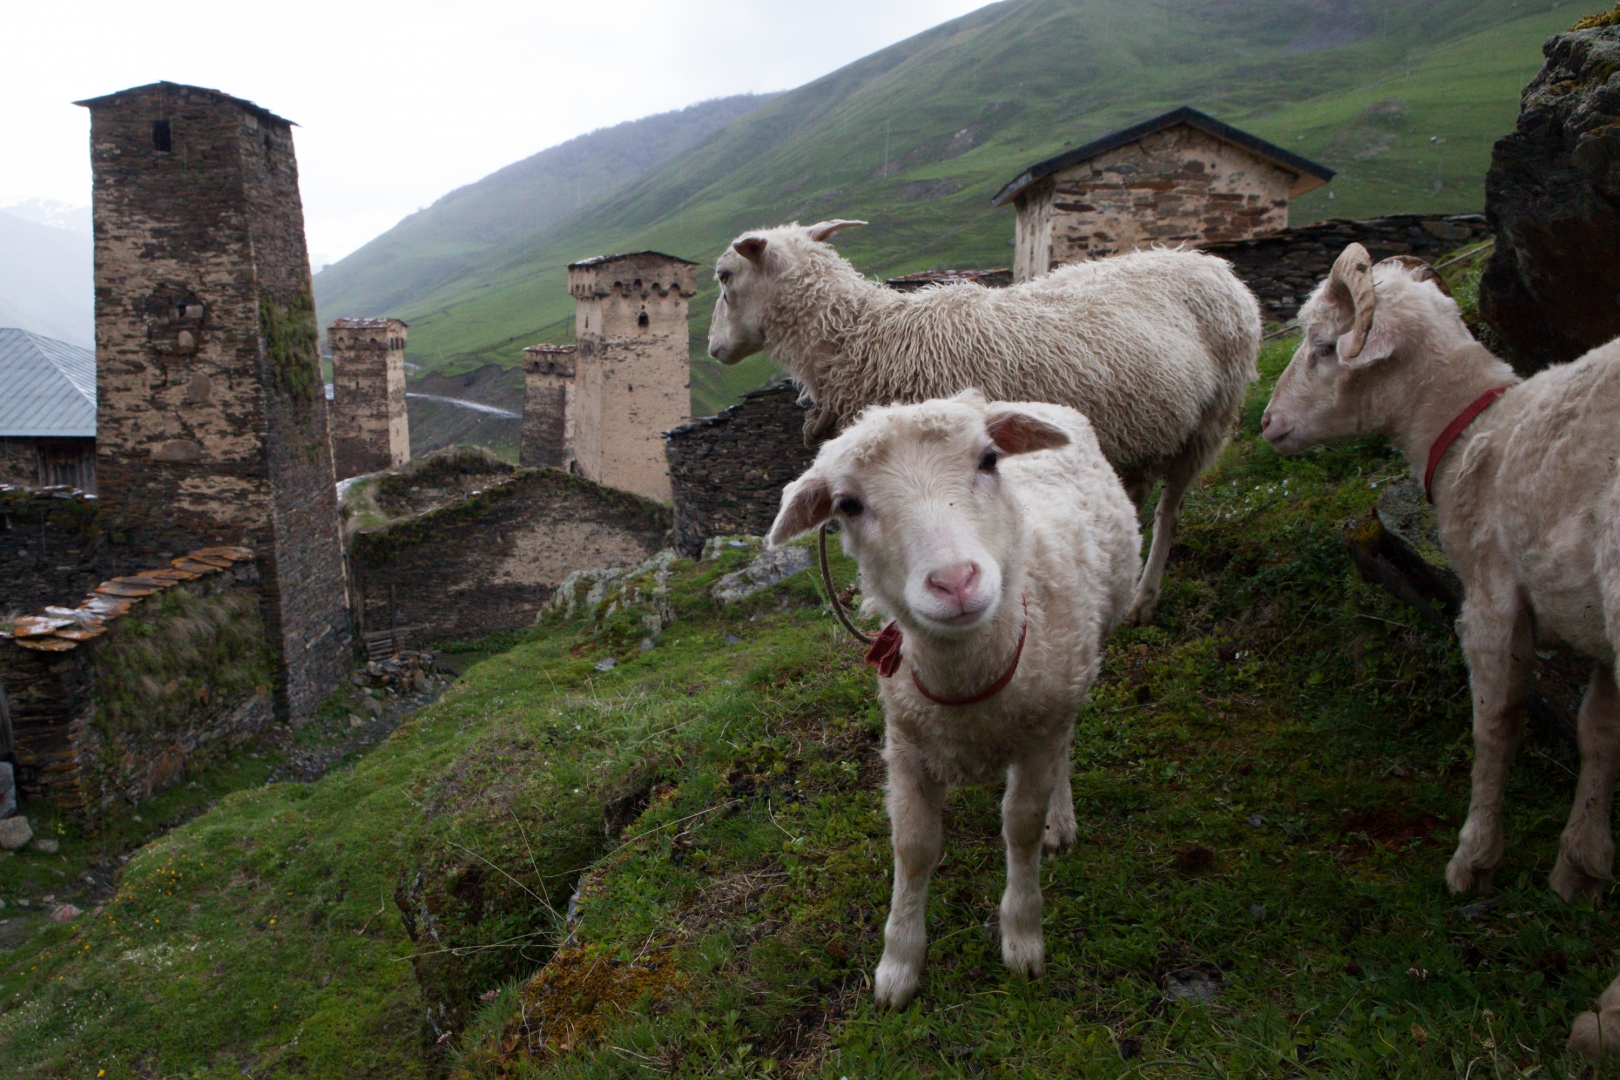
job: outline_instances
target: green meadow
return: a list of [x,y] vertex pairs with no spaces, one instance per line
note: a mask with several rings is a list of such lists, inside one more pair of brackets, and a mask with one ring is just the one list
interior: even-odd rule
[[[488,657],[370,754],[314,783],[266,782],[269,757],[172,792],[147,815],[184,822],[133,853],[111,899],[66,926],[38,921],[0,962],[0,1058],[7,1075],[34,1077],[333,1077],[942,1076],[1518,1077],[1564,1075],[1567,1027],[1618,970],[1613,906],[1564,905],[1544,886],[1573,787],[1574,752],[1549,732],[1535,732],[1519,755],[1508,800],[1508,851],[1489,904],[1446,895],[1441,874],[1466,808],[1470,751],[1467,678],[1452,637],[1356,576],[1340,533],[1404,467],[1375,439],[1283,459],[1256,436],[1258,414],[1293,344],[1268,346],[1238,437],[1190,498],[1157,625],[1115,635],[1073,749],[1079,844],[1044,867],[1048,977],[1028,984],[1002,972],[992,917],[1004,877],[997,790],[963,789],[949,799],[947,855],[929,899],[930,953],[920,998],[898,1015],[874,1010],[868,981],[880,951],[890,865],[874,677],[826,611],[808,572],[728,609],[716,606],[708,588],[752,553],[675,564],[668,585],[676,621],[644,652],[639,610],[600,610],[481,645]],[[134,837],[87,838],[47,819],[63,850],[0,861],[0,894],[14,903],[70,878]],[[1191,980],[1218,992],[1209,1002],[1178,999],[1168,987]]]

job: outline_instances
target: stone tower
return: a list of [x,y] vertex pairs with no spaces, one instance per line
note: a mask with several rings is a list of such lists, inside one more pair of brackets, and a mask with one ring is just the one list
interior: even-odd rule
[[576,361],[573,448],[579,472],[590,480],[660,500],[672,498],[662,432],[687,422],[690,415],[688,301],[695,291],[695,263],[658,252],[641,252],[592,258],[569,266],[569,289],[576,302]]
[[161,82],[82,102],[91,113],[97,357],[97,470],[103,527],[157,560],[214,543],[240,544],[256,551],[269,641],[279,658],[275,695],[278,714],[295,721],[308,717],[346,673],[350,632],[327,418],[291,122],[256,105],[213,90]]
[[523,355],[524,390],[520,464],[529,467],[545,466],[567,469],[574,463],[573,440],[575,365],[575,346],[543,345],[525,347]]
[[329,412],[334,470],[338,480],[404,464],[410,458],[404,363],[407,324],[397,319],[339,318],[328,325],[328,335],[333,367],[333,396]]

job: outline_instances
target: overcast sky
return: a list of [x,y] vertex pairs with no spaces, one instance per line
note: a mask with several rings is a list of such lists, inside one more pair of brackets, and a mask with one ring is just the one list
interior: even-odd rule
[[6,4],[0,20],[9,44],[0,82],[0,205],[35,198],[89,204],[88,114],[71,102],[162,79],[220,89],[294,120],[310,253],[335,260],[452,189],[523,157],[593,129],[723,95],[793,88],[894,42],[984,5],[984,0],[686,0],[389,2],[279,0],[275,3],[213,3],[173,6],[66,0],[60,3]]

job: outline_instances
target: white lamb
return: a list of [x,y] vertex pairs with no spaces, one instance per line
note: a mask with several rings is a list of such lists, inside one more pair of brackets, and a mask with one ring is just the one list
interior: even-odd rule
[[1039,864],[1043,846],[1052,853],[1074,843],[1075,825],[1069,782],[1069,749],[1076,715],[1099,669],[1103,639],[1126,613],[1139,565],[1140,535],[1132,505],[1082,414],[1050,404],[991,403],[972,390],[947,400],[867,409],[845,433],[822,446],[812,467],[787,487],[769,539],[777,545],[832,520],[841,521],[844,550],[857,561],[868,606],[893,618],[867,658],[879,667],[879,688],[886,715],[887,798],[895,858],[894,893],[874,989],[879,1004],[901,1009],[916,992],[927,943],[924,916],[928,883],[942,851],[942,808],[948,786],[1007,778],[1003,812],[1008,868],[1000,920],[1003,961],[1014,972],[1037,978],[1044,970]]
[[791,225],[745,233],[718,259],[716,273],[721,289],[709,335],[710,355],[729,365],[763,349],[795,379],[814,406],[804,428],[808,445],[828,436],[869,405],[924,401],[976,387],[994,400],[1035,400],[1070,406],[1088,416],[1103,451],[1140,509],[1156,480],[1163,479],[1148,560],[1126,620],[1134,624],[1151,620],[1185,492],[1196,476],[1216,458],[1233,429],[1254,370],[1262,332],[1258,304],[1224,261],[1191,251],[1148,251],[1060,268],[1037,280],[1000,290],[962,283],[903,294],[865,279],[824,241],[838,229],[861,222],[828,221],[807,228]]

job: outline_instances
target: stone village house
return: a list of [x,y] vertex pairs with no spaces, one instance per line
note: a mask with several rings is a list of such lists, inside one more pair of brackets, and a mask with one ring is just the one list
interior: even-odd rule
[[992,203],[1016,207],[1014,281],[1028,281],[1059,265],[1132,251],[1153,244],[1205,244],[1249,239],[1287,229],[1289,201],[1330,181],[1333,171],[1223,123],[1190,107],[1181,107],[1028,167],[998,192]]

